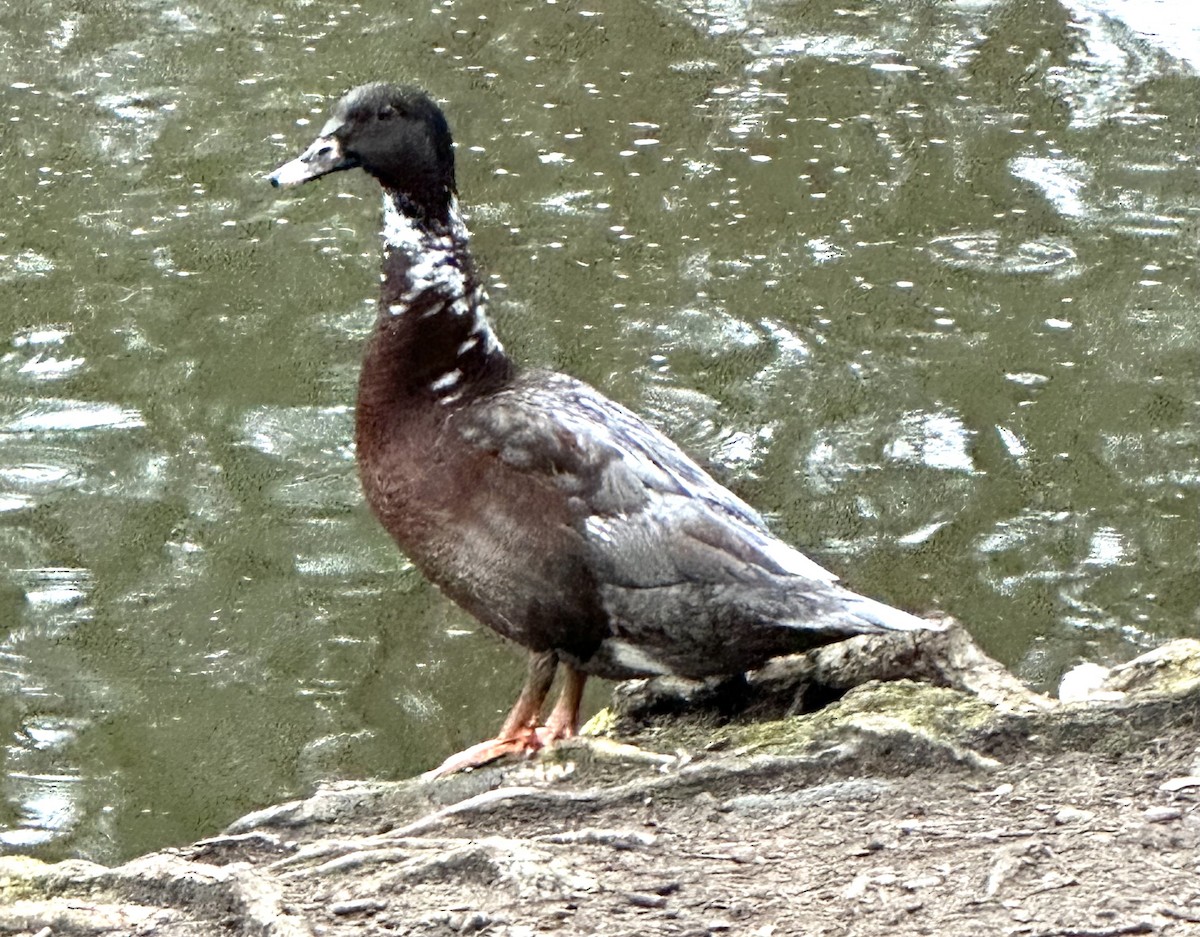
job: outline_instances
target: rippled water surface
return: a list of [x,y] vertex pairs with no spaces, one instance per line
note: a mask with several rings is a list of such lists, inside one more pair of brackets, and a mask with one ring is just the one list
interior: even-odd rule
[[962,619],[988,650],[1042,687],[1081,658],[1112,663],[1200,625],[1200,354],[1196,262],[1200,17],[1185,3],[1110,0],[806,3],[487,2],[307,4],[17,2],[0,8],[0,198],[0,753],[0,848],[110,860],[211,832],[247,809],[303,792],[322,778],[407,775],[492,732],[523,677],[519,658],[427,586],[375,525],[359,499],[350,439],[355,377],[377,283],[377,190],[364,176],[341,175],[292,193],[272,190],[260,176],[307,145],[333,97],[365,79],[398,78],[423,83],[445,102],[459,142],[460,184],[506,346],[522,359],[571,371],[652,417],[770,517],[775,529],[869,594],[918,611],[938,607]]

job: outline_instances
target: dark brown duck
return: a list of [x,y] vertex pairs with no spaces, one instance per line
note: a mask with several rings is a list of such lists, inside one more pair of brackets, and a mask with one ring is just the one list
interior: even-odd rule
[[[378,519],[422,572],[471,615],[531,652],[529,679],[497,737],[445,762],[443,772],[476,765],[506,752],[531,751],[576,732],[580,698],[588,674],[617,679],[667,674],[696,678],[755,669],[772,657],[802,651],[860,634],[937,629],[938,625],[846,590],[832,574],[771,534],[758,514],[705,473],[670,440],[625,408],[569,376],[540,370],[518,371],[496,338],[486,315],[486,299],[457,203],[451,133],[440,107],[417,88],[378,83],[356,87],[337,102],[319,137],[302,155],[270,174],[275,186],[299,184],[339,170],[362,168],[383,187],[383,277],[377,325],[364,354],[356,416],[357,460],[365,494]],[[541,708],[560,664],[565,672],[560,698],[543,726]]]

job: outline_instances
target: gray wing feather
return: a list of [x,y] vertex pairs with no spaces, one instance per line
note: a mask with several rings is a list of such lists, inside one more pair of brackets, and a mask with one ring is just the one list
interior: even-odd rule
[[631,411],[566,375],[537,373],[492,397],[478,413],[468,410],[460,432],[475,443],[494,449],[500,458],[519,469],[544,474],[578,499],[580,522],[603,579],[618,584],[641,588],[686,582],[739,582],[762,575],[798,577],[816,584],[834,584],[838,577],[770,534],[760,514],[713,479],[670,440]]

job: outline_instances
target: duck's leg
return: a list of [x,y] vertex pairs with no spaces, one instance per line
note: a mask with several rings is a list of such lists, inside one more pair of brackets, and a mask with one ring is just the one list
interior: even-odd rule
[[498,733],[497,740],[516,738],[531,732],[540,724],[542,707],[552,685],[558,664],[557,654],[552,651],[530,654],[527,679],[517,700]]
[[[542,736],[548,729],[539,726],[542,706],[553,682],[558,662],[557,655],[552,651],[530,654],[527,679],[516,702],[495,738],[477,744],[448,758],[437,768],[425,774],[425,778],[435,778],[482,765],[508,754],[531,754],[544,746]],[[570,674],[573,668],[569,668],[564,694],[570,685]],[[563,700],[561,696],[555,707],[556,713]]]
[[564,680],[557,700],[544,726],[540,727],[536,730],[539,740],[544,747],[560,740],[575,737],[579,727],[579,711],[588,675],[567,664],[563,664]]

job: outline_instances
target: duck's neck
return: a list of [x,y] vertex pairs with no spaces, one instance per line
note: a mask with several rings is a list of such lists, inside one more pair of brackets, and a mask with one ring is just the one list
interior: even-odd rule
[[495,336],[486,315],[486,296],[469,252],[468,233],[451,195],[439,210],[423,211],[396,192],[384,189],[384,258],[378,322],[366,354],[360,386],[360,418],[382,408],[433,406],[440,411],[465,404],[478,395],[495,389],[511,377],[512,365]]

